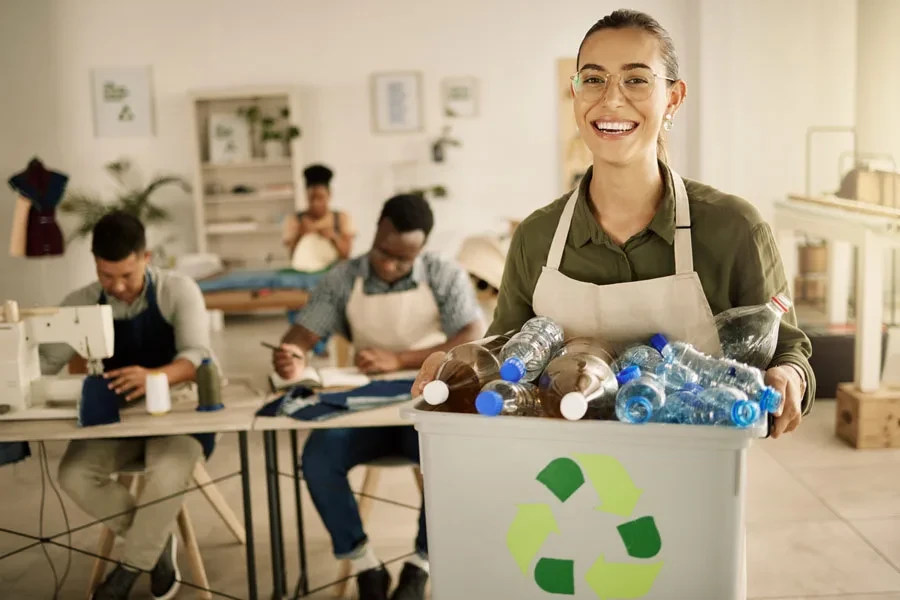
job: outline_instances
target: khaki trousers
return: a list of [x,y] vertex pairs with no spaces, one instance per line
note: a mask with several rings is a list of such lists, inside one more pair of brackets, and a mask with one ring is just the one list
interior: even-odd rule
[[[197,462],[203,455],[202,446],[195,438],[185,435],[169,437],[75,440],[70,443],[60,463],[58,476],[60,485],[82,510],[98,520],[103,520],[108,527],[125,540],[125,548],[121,562],[137,569],[152,570],[167,541],[183,501],[182,493],[190,484],[193,470]],[[134,498],[126,487],[110,476],[128,466],[142,463],[145,468],[145,485],[138,501],[142,506],[138,508]]]

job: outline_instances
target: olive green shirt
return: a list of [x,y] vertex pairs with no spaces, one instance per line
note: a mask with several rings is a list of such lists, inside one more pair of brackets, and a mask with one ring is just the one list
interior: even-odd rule
[[[684,179],[689,202],[694,266],[713,314],[738,306],[765,304],[776,294],[787,292],[786,276],[771,228],[751,203],[703,184]],[[583,179],[561,262],[560,272],[573,279],[600,285],[646,280],[674,275],[675,200],[671,172],[661,163],[665,192],[658,211],[648,226],[621,246],[617,245],[600,226],[591,208],[589,197],[590,168]],[[519,225],[512,238],[503,274],[497,305],[489,334],[517,329],[533,316],[533,294],[569,193],[535,212]],[[793,308],[782,320],[775,355],[770,366],[792,363],[803,371],[807,384],[803,405],[804,412],[808,411],[815,396],[815,379],[808,361],[811,354],[811,342],[798,326]]]

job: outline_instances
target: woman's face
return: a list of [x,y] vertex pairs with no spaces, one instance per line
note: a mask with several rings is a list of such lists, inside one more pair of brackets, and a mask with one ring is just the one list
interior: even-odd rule
[[307,211],[312,218],[316,219],[324,217],[327,213],[329,208],[330,194],[328,187],[321,185],[314,185],[307,188]]
[[575,93],[574,110],[577,125],[583,139],[597,161],[618,165],[623,165],[656,155],[657,140],[666,114],[674,114],[685,97],[685,84],[679,80],[673,84],[668,81],[658,42],[654,36],[639,29],[628,28],[602,30],[589,37],[582,48],[578,75],[573,83]]

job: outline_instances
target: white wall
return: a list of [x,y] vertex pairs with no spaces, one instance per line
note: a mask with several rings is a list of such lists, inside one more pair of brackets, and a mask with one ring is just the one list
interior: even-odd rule
[[900,163],[900,113],[897,109],[900,96],[900,73],[895,66],[900,58],[900,2],[889,0],[859,0],[859,45],[857,78],[858,84],[856,116],[859,136],[859,151],[863,154],[888,154]]
[[[492,1],[352,0],[263,0],[253,3],[238,0],[36,1],[0,3],[0,23],[13,34],[0,37],[4,81],[20,82],[14,94],[0,94],[1,118],[13,125],[11,143],[0,155],[5,174],[21,167],[33,151],[72,175],[72,187],[109,185],[100,167],[109,160],[126,154],[147,173],[164,170],[189,174],[190,152],[186,95],[189,89],[260,83],[299,83],[307,89],[304,116],[304,158],[334,165],[336,205],[353,211],[361,229],[357,250],[368,247],[378,209],[391,192],[390,165],[397,161],[426,158],[428,144],[445,124],[439,109],[439,83],[443,76],[475,75],[481,82],[481,114],[476,120],[455,120],[453,134],[464,142],[463,148],[450,148],[446,164],[430,166],[421,183],[445,183],[452,196],[434,204],[439,222],[431,246],[452,252],[461,238],[474,231],[500,228],[502,217],[519,217],[559,196],[556,129],[555,59],[574,55],[584,32],[594,21],[621,4],[591,0]],[[851,0],[649,0],[627,4],[655,15],[671,32],[682,58],[682,74],[691,86],[687,105],[672,132],[670,154],[677,169],[765,205],[774,198],[803,188],[803,138],[807,125],[852,122],[855,57],[855,3]],[[144,65],[153,65],[157,130],[154,138],[129,140],[94,139],[88,73],[93,66]],[[371,72],[410,69],[424,72],[427,134],[378,137],[370,132],[368,84]],[[50,302],[90,275],[73,267],[48,280],[44,298],[4,282],[0,296]],[[174,229],[190,248],[193,222],[189,197],[174,195],[163,198],[178,216]],[[0,272],[25,273],[24,266],[0,253]],[[36,87],[25,84],[43,67],[51,74]],[[44,125],[47,112],[55,115],[52,130]],[[12,204],[5,188],[0,197],[4,208]],[[51,42],[35,49],[34,37]],[[68,265],[79,262],[74,256],[58,263]],[[10,57],[27,52],[24,62]],[[846,91],[834,79],[848,82]]]

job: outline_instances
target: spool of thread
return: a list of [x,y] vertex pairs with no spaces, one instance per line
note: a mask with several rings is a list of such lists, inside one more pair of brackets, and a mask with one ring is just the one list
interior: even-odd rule
[[150,372],[146,378],[145,388],[146,408],[148,413],[152,415],[162,415],[171,411],[171,399],[168,379],[165,373],[159,372]]
[[221,379],[219,371],[215,363],[211,359],[205,358],[197,370],[196,377],[198,388],[198,405],[197,410],[203,412],[215,411],[224,408],[221,398]]

